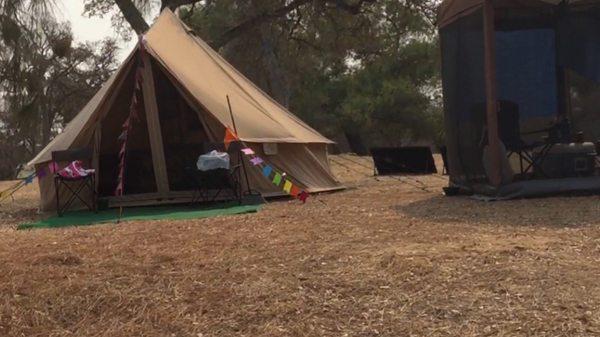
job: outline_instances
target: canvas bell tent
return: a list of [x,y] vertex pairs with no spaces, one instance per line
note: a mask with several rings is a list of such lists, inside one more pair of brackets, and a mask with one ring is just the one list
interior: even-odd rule
[[600,111],[597,104],[584,104],[583,96],[600,95],[600,1],[510,0],[446,0],[440,7],[438,21],[442,53],[442,70],[447,154],[451,186],[468,192],[503,198],[538,195],[548,193],[587,190],[600,190],[600,178],[596,143],[600,136]]
[[[194,166],[203,149],[203,144],[210,142],[222,142],[227,127],[233,129],[232,120],[226,96],[229,96],[239,138],[274,167],[292,177],[299,186],[309,192],[329,191],[342,188],[331,173],[327,157],[327,146],[331,142],[277,103],[236,70],[190,30],[167,8],[140,41],[139,45],[92,99],[55,139],[30,162],[42,171],[50,162],[54,151],[81,148],[94,148],[93,165],[97,173],[97,189],[100,197],[108,200],[111,206],[191,201],[193,187],[183,171],[185,167]],[[135,90],[141,91],[138,113],[132,124],[128,137],[123,196],[114,196],[118,179],[119,153],[121,146],[122,126],[130,114],[131,101]],[[260,171],[247,165],[248,180],[252,189],[257,190],[268,196],[281,193],[281,189],[262,176]],[[39,177],[42,211],[55,209],[54,178],[49,174]],[[141,88],[136,89],[136,82],[141,82]]]

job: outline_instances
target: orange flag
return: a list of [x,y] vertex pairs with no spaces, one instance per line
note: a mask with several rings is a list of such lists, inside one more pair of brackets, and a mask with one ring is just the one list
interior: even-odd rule
[[232,131],[227,127],[226,128],[224,140],[225,149],[228,149],[231,142],[239,140],[238,136]]
[[299,188],[297,186],[293,185],[291,189],[290,194],[293,197],[297,197],[300,193],[301,192]]

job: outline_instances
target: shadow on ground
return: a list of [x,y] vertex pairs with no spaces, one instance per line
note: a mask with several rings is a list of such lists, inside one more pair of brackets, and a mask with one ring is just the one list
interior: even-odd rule
[[573,227],[600,224],[600,197],[596,196],[553,197],[545,198],[488,202],[476,200],[464,196],[454,197],[447,197],[440,195],[400,205],[394,206],[396,211],[414,218],[443,223],[455,222],[477,224],[515,226]]

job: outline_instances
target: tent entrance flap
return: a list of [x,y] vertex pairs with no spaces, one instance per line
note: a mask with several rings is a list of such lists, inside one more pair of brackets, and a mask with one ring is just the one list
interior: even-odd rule
[[172,80],[156,62],[152,62],[153,73],[154,73],[160,125],[167,172],[170,191],[189,191],[195,188],[194,184],[187,171],[196,167],[196,162],[199,156],[207,151],[205,145],[213,140],[209,136],[206,124],[202,119],[208,114],[204,111],[198,113],[189,104],[176,87]]
[[467,184],[471,182],[488,182],[482,162],[483,153],[484,133],[486,122],[485,104],[486,100],[485,85],[484,58],[483,15],[482,10],[477,10],[471,14],[440,29],[440,37],[442,49],[442,75],[445,118],[444,118],[448,159],[450,175],[453,183],[462,184]]
[[[114,195],[118,179],[119,155],[121,144],[119,137],[122,131],[122,126],[127,119],[135,84],[135,65],[128,73],[114,102],[107,110],[106,114],[101,122],[101,140],[99,150],[99,168],[98,181],[99,187],[98,191],[100,197],[110,197]],[[151,193],[157,192],[157,188],[150,146],[150,137],[147,126],[145,105],[144,100],[140,100],[138,113],[139,121],[134,121],[127,141],[127,152],[125,166],[126,166],[124,179],[125,185],[125,194]]]
[[[169,198],[169,191],[192,191],[194,187],[184,169],[194,166],[198,156],[203,153],[205,143],[213,141],[208,134],[205,121],[201,119],[208,113],[204,111],[196,112],[175,86],[171,79],[157,63],[149,58],[152,69],[153,88],[144,87],[139,114],[140,120],[133,124],[127,146],[125,181],[125,195],[156,193]],[[104,121],[100,123],[102,132],[99,158],[100,176],[100,197],[113,197],[117,179],[118,155],[121,144],[118,139],[121,126],[127,117],[122,111],[128,111],[133,92],[135,71],[133,69],[125,80],[124,88],[108,111]],[[161,193],[158,189],[157,164],[167,175],[163,179],[167,184]],[[151,122],[149,115],[154,109],[147,109],[147,104],[156,104],[157,121]],[[153,142],[159,146],[159,150],[152,151]],[[148,94],[154,94],[154,99],[145,99]],[[156,124],[159,128],[152,133],[151,129]],[[156,152],[161,158],[155,159]]]
[[151,60],[148,52],[141,52],[142,60],[144,68],[142,86],[144,101],[144,105],[150,140],[153,166],[155,174],[157,189],[160,194],[166,194],[169,190],[168,178],[166,170],[166,165],[162,134],[161,129],[157,101],[155,83]]

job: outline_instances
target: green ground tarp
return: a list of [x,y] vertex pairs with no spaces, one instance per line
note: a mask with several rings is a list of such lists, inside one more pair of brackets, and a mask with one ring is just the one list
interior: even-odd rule
[[[257,212],[261,206],[259,205],[232,205],[219,205],[211,208],[185,207],[180,206],[176,207],[150,207],[128,208],[124,209],[121,221],[144,220],[179,220],[192,219]],[[35,223],[22,224],[18,226],[19,230],[25,229],[48,228],[55,228],[72,226],[89,225],[103,223],[115,223],[118,218],[118,209],[110,209],[95,213],[88,211],[77,211],[65,213],[62,217],[54,216]]]

